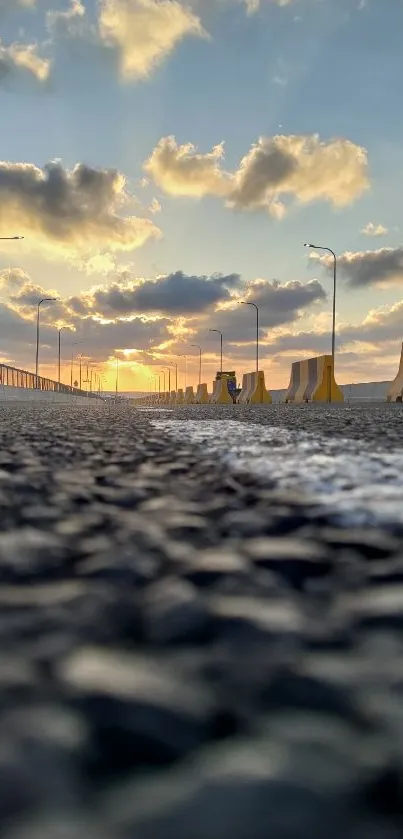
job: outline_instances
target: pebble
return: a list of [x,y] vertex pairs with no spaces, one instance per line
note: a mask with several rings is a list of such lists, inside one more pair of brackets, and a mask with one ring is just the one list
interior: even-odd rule
[[249,540],[246,546],[247,553],[253,562],[259,566],[275,572],[283,576],[296,588],[302,588],[309,577],[323,577],[329,574],[332,568],[332,557],[329,551],[309,539],[301,540],[289,537],[283,538],[257,538]]
[[206,738],[212,710],[210,700],[201,686],[182,684],[180,674],[174,674],[160,662],[111,649],[107,651],[95,648],[84,648],[60,663],[58,675],[74,706],[82,711],[92,729],[95,742],[103,763],[107,761],[111,769],[120,767],[122,763],[126,768],[147,765],[153,766],[172,762],[201,745]]
[[[272,834],[277,839],[291,839],[297,835],[303,839],[338,839],[342,836],[351,839],[365,839],[354,816],[354,804],[360,812],[359,799],[354,801],[354,787],[361,772],[354,752],[360,741],[343,725],[298,721],[294,727],[292,717],[287,717],[289,735],[283,741],[280,737],[263,735],[256,739],[242,740],[210,750],[199,758],[153,782],[129,786],[111,797],[107,804],[107,812],[123,839],[189,839],[222,839],[225,835],[235,839],[265,839]],[[377,829],[372,835],[397,839],[398,831],[372,811],[371,818]]]
[[173,644],[190,644],[199,642],[208,637],[211,626],[211,618],[206,604],[201,598],[195,586],[187,581],[174,578],[164,578],[148,588],[144,598],[143,615],[145,637],[152,644],[160,645]]
[[207,587],[224,578],[228,578],[245,579],[249,570],[247,560],[240,555],[230,550],[213,548],[199,551],[193,562],[183,569],[182,576],[192,582],[197,586],[202,588]]

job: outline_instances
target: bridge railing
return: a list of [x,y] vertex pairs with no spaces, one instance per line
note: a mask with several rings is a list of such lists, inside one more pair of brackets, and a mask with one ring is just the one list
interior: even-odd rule
[[99,398],[100,394],[96,392],[89,392],[54,381],[50,379],[38,376],[31,372],[0,363],[0,387],[11,387],[52,392],[56,392],[85,397],[90,398]]

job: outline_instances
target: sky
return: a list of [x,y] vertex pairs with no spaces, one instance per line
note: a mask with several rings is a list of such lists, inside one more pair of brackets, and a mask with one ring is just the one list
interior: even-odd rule
[[306,242],[332,249],[337,257],[336,377],[339,383],[390,380],[396,375],[403,337],[403,238],[401,212],[403,185],[403,111],[401,107],[403,3],[399,0],[0,0],[0,237],[25,237],[0,241],[0,362],[28,370],[35,370],[37,302],[43,298],[58,298],[40,307],[40,374],[57,380],[58,332],[61,328],[61,381],[77,379],[80,353],[84,379],[90,369],[112,390],[119,360],[119,389],[129,391],[174,387],[176,363],[180,385],[198,384],[200,347],[202,351],[202,381],[212,383],[219,365],[219,329],[224,335],[224,368],[241,375],[255,368],[255,311],[240,301],[258,304],[260,324],[260,365],[269,388],[287,387],[292,361],[331,352],[333,257],[326,251],[303,248]]

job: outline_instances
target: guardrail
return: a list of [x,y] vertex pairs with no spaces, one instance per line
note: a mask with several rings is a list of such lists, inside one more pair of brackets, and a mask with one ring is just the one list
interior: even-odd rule
[[44,377],[38,376],[31,372],[0,363],[0,387],[12,387],[24,389],[63,393],[88,398],[100,398],[101,394],[86,391],[60,383]]

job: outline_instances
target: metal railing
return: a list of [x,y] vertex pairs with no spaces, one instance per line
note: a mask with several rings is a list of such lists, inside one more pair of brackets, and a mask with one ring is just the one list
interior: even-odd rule
[[39,376],[34,373],[4,364],[0,364],[0,387],[12,387],[43,391],[64,393],[76,396],[81,396],[89,398],[100,398],[101,394],[97,392],[91,392],[85,391]]

